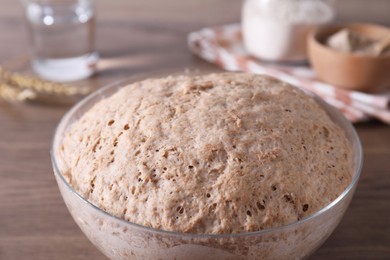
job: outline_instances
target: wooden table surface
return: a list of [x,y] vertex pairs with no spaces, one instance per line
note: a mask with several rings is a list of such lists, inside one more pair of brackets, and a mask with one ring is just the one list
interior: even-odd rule
[[[36,105],[9,105],[0,101],[0,259],[106,259],[103,255],[88,241],[73,221],[63,202],[53,176],[49,154],[50,143],[54,128],[69,107]],[[99,73],[88,82],[98,87],[110,82],[140,73],[168,69],[200,68],[204,70],[215,70],[215,67],[191,55],[186,46],[186,33],[205,26],[222,24],[239,20],[241,1],[233,0],[157,0],[137,1],[113,0],[98,3],[97,38],[97,47],[102,56]],[[326,243],[313,255],[310,259],[390,259],[390,127],[377,122],[356,125],[364,147],[365,162],[363,171],[355,196],[342,222]],[[16,0],[1,0],[0,11],[0,64],[28,54],[28,43],[22,15],[22,9]]]

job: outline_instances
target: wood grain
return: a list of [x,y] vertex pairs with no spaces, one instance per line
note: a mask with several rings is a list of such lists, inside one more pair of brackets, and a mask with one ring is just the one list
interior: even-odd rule
[[[0,102],[0,259],[106,259],[103,255],[89,242],[72,220],[62,200],[53,175],[49,155],[50,142],[55,126],[69,107],[36,105],[10,105]],[[115,0],[98,2],[98,49],[102,56],[98,75],[91,79],[86,83],[99,87],[116,80],[140,73],[157,71],[163,69],[175,69],[179,71],[189,68],[200,68],[204,70],[216,70],[216,68],[191,55],[186,46],[186,33],[206,26],[238,21],[241,2],[234,0],[200,0],[196,1],[160,0],[133,1]],[[313,255],[310,259],[390,259],[390,128],[377,122],[356,125],[363,143],[365,159],[364,170],[354,198],[342,222],[326,243]],[[22,10],[17,1],[9,0],[2,0],[0,11],[0,63],[25,55],[28,51],[28,43],[22,16]]]

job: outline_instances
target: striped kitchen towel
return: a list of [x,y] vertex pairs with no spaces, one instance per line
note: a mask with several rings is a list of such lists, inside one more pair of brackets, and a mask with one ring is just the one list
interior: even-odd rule
[[390,125],[390,93],[376,94],[370,94],[362,92],[346,90],[334,86],[320,81],[315,77],[315,73],[307,66],[296,66],[280,65],[265,63],[252,57],[246,52],[242,42],[242,38],[240,24],[230,24],[223,26],[203,29],[189,34],[188,39],[188,44],[191,51],[202,58],[223,68],[229,71],[243,71],[269,75],[304,89],[310,90],[320,96],[327,102],[337,108],[352,122],[360,122],[375,118],[384,122]]

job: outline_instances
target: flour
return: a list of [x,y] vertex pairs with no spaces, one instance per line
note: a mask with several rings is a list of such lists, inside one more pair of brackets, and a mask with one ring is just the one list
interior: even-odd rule
[[335,33],[329,37],[326,41],[326,45],[340,52],[374,56],[387,55],[390,53],[389,47],[390,43],[390,37],[379,40],[375,40],[370,38],[363,34],[350,29],[345,28]]
[[273,61],[302,61],[306,60],[306,41],[308,33],[317,26],[331,21],[334,17],[334,12],[331,6],[324,1],[318,0],[246,0],[243,7],[242,14],[242,26],[245,46],[250,54],[262,59]]

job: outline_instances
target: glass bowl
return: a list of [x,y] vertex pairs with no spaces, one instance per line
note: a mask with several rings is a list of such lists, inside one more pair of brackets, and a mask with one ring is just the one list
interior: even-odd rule
[[108,97],[127,84],[151,77],[149,75],[135,77],[110,85],[93,93],[77,104],[63,117],[55,132],[51,150],[51,157],[55,176],[61,193],[66,205],[75,221],[88,238],[103,254],[112,259],[268,259],[298,259],[308,256],[318,248],[330,235],[337,226],[349,205],[357,185],[362,167],[363,157],[361,144],[358,136],[350,122],[336,109],[328,105],[318,97],[310,93],[327,112],[334,122],[344,129],[353,146],[354,172],[352,181],[346,189],[330,204],[313,214],[296,222],[287,225],[255,232],[232,234],[192,234],[172,232],[154,229],[129,222],[109,214],[93,205],[81,196],[67,183],[62,174],[61,169],[63,169],[60,154],[61,144],[64,134],[72,123],[77,120],[96,103],[103,99]]

